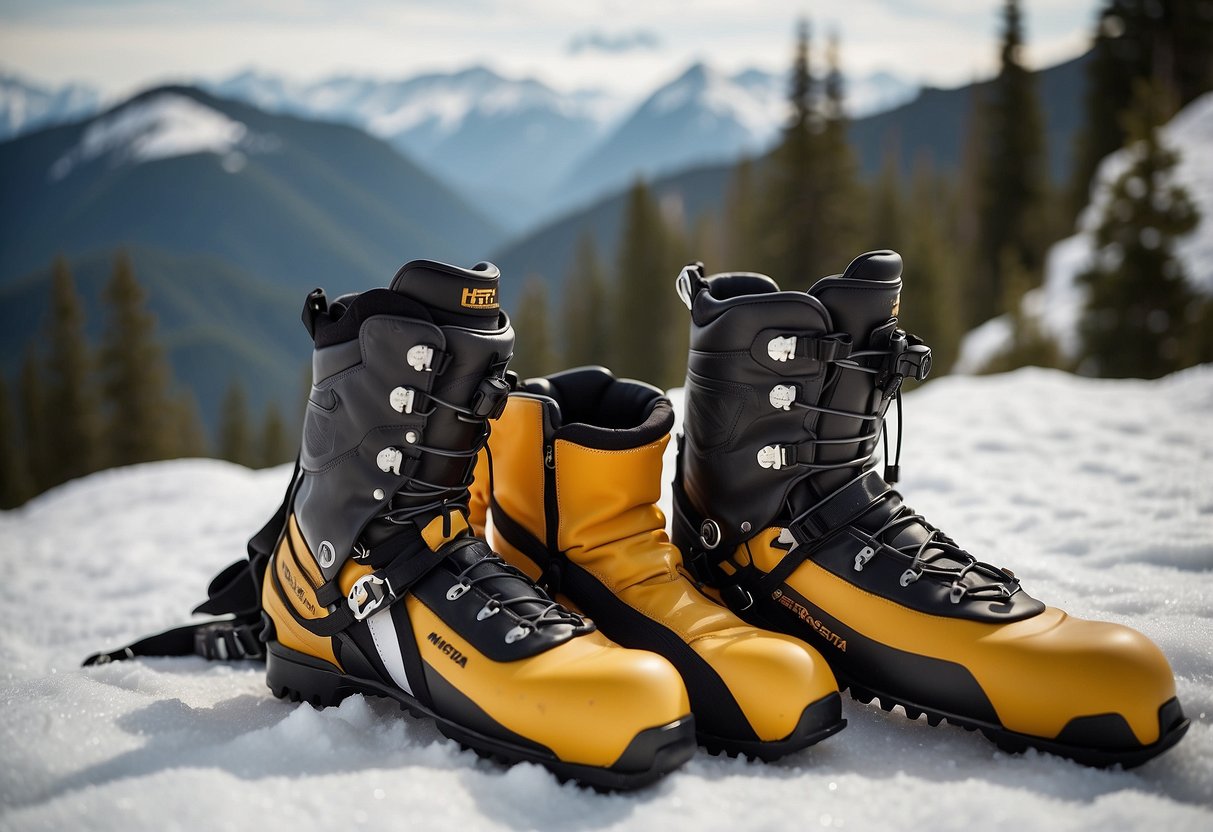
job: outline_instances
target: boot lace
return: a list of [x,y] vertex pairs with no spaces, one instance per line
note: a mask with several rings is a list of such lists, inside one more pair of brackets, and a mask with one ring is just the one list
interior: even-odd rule
[[[518,625],[506,633],[505,641],[512,644],[544,626],[567,624],[579,629],[587,629],[584,618],[554,601],[522,571],[502,558],[477,537],[460,541],[461,546],[477,546],[477,559],[455,575],[456,582],[447,593],[447,599],[454,601],[477,585],[490,597],[477,616],[477,621],[482,621],[504,610],[515,618]],[[452,517],[455,513],[469,514],[470,490],[475,478],[476,459],[489,443],[492,416],[444,399],[431,393],[425,393],[432,406],[428,410],[415,412],[428,417],[441,407],[453,411],[459,420],[480,427],[476,438],[469,449],[447,449],[419,443],[410,444],[421,453],[468,461],[464,475],[460,481],[451,485],[438,484],[410,475],[375,518],[397,525],[418,525],[417,517],[443,517],[443,536],[450,537]],[[491,581],[508,576],[520,579],[528,585],[529,592],[508,597],[491,585]],[[398,497],[431,498],[424,502],[397,507],[393,505]],[[370,549],[359,542],[355,547],[354,558],[364,559],[370,556]],[[515,609],[524,604],[541,604],[541,609],[525,612]]]
[[[950,585],[949,601],[957,605],[967,597],[987,599],[1010,598],[1019,588],[1019,580],[1008,570],[980,561],[903,502],[878,529],[869,533],[852,524],[851,529],[864,537],[867,545],[856,555],[854,568],[859,571],[879,553],[909,561],[899,580],[901,587],[907,587],[925,577]],[[875,467],[875,438],[881,437],[885,464],[884,479],[894,485],[900,476],[903,414],[901,385],[910,367],[901,359],[907,350],[907,338],[902,332],[888,349],[873,349],[851,352],[848,357],[833,360],[837,370],[825,385],[826,391],[836,387],[844,372],[860,372],[876,376],[875,384],[884,390],[883,404],[873,413],[860,413],[798,401],[793,406],[816,412],[859,420],[862,424],[875,423],[873,430],[851,437],[810,440],[815,445],[857,445],[861,450],[871,442],[871,450],[840,462],[799,464],[812,471],[859,467],[861,473],[840,488],[845,488]],[[890,397],[897,410],[895,456],[890,464],[887,421],[884,416]],[[926,533],[921,541],[896,546],[891,542],[914,525]],[[836,490],[791,520],[793,525],[811,515],[834,494]],[[878,502],[901,498],[896,490],[888,490],[878,498]],[[916,377],[922,380],[929,370],[929,357],[924,360]],[[911,346],[922,343],[916,339],[910,339]]]

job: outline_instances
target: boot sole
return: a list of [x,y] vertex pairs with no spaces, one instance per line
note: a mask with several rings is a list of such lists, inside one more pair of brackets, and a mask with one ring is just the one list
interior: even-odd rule
[[744,756],[748,758],[771,762],[811,746],[841,731],[848,722],[842,718],[842,700],[839,693],[834,692],[812,703],[805,708],[795,729],[785,738],[773,741],[740,740],[714,736],[701,731],[697,733],[698,742],[709,754],[733,757]]
[[[1190,725],[1190,719],[1181,718],[1166,728],[1156,742],[1148,745],[1122,749],[1109,749],[1072,745],[1009,730],[1002,726],[953,714],[906,701],[902,698],[856,684],[836,673],[842,691],[849,689],[852,699],[868,705],[877,700],[875,705],[888,713],[899,704],[907,718],[914,721],[925,714],[930,727],[937,727],[944,721],[970,731],[979,731],[1002,751],[1018,754],[1032,748],[1096,768],[1106,768],[1119,765],[1128,770],[1141,765],[1172,747],[1184,736]],[[1162,707],[1167,708],[1174,699]]]
[[415,717],[432,719],[444,736],[482,757],[510,765],[523,762],[537,763],[551,771],[561,782],[574,781],[601,791],[620,791],[637,789],[653,783],[691,758],[696,748],[694,721],[690,715],[667,724],[643,730],[636,735],[616,763],[609,767],[599,767],[563,761],[552,755],[481,734],[436,713],[405,692],[373,681],[347,675],[326,662],[285,647],[274,640],[267,644],[267,685],[276,698],[309,703],[318,709],[336,705],[351,695],[360,694],[390,699]]

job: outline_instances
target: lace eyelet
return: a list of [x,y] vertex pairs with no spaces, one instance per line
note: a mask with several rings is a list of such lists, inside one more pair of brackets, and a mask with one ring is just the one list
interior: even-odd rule
[[469,584],[463,581],[461,581],[449,589],[446,594],[446,598],[448,601],[452,601],[456,600],[464,594],[471,588]]
[[875,550],[871,547],[865,547],[855,556],[854,565],[854,571],[863,571],[864,567],[875,555]]
[[521,624],[516,626],[506,633],[504,639],[506,644],[511,644],[528,636],[533,629],[529,626]]
[[906,587],[915,582],[921,577],[922,574],[912,569],[906,569],[900,577],[899,582],[902,587]]
[[478,621],[482,621],[496,614],[500,611],[500,606],[496,601],[490,600],[485,605],[477,614],[476,619]]
[[951,586],[949,597],[950,602],[957,605],[962,599],[966,592],[966,587],[959,581],[954,581]]

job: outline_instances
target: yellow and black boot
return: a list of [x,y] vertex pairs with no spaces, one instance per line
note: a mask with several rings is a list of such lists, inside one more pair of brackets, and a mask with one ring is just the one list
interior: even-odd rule
[[494,547],[506,558],[591,619],[606,636],[623,646],[653,651],[673,663],[685,681],[701,744],[710,751],[774,759],[813,744],[842,729],[841,700],[833,674],[818,652],[796,638],[754,628],[699,591],[683,572],[681,555],[666,536],[664,515],[656,504],[661,488],[662,458],[674,420],[670,401],[657,389],[641,382],[618,380],[602,368],[582,368],[524,382],[510,400],[494,431],[473,488],[473,524],[483,527],[485,510],[491,508]]
[[895,489],[898,460],[887,459],[884,477],[875,469],[874,452],[884,430],[886,409],[895,402],[900,416],[902,381],[925,378],[931,364],[929,347],[897,327],[902,259],[890,250],[862,254],[840,275],[823,278],[807,291],[781,291],[771,278],[746,272],[705,277],[698,263],[679,275],[677,291],[691,310],[691,344],[686,385],[685,422],[674,489],[673,537],[694,574],[747,620],[803,637],[820,648],[854,698],[890,709],[900,703],[908,716],[980,729],[1003,749],[1017,751],[1030,746],[1092,765],[1138,765],[1174,745],[1189,725],[1175,696],[1174,677],[1161,651],[1143,635],[1122,626],[1076,619],[1029,596],[1010,571],[982,562],[906,505]]
[[[695,750],[693,719],[683,683],[675,669],[659,656],[616,646],[579,615],[558,605],[471,532],[467,520],[468,491],[477,457],[507,398],[506,366],[513,347],[513,329],[496,302],[499,273],[490,263],[467,269],[417,260],[402,267],[390,286],[327,301],[320,289],[310,295],[303,316],[314,341],[313,383],[306,411],[300,463],[281,513],[267,526],[274,541],[262,582],[262,603],[267,619],[267,682],[274,694],[327,707],[354,693],[388,697],[416,715],[432,718],[442,733],[486,756],[542,764],[560,776],[603,788],[632,788],[652,781],[686,761]],[[267,535],[265,531],[249,544],[254,553]]]

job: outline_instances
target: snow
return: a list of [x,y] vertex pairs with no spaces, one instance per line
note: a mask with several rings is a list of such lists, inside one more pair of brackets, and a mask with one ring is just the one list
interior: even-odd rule
[[985,322],[966,334],[958,351],[959,355],[950,372],[958,374],[971,374],[979,371],[990,363],[1008,344],[1013,334],[1009,316],[1002,315]]
[[94,89],[84,84],[68,84],[55,88],[44,86],[10,74],[0,73],[0,142],[39,128],[65,122],[90,115],[97,109],[101,95]]
[[535,765],[504,768],[458,750],[426,722],[404,716],[385,702],[357,697],[325,712],[281,702],[269,695],[258,666],[188,659],[148,659],[80,670],[84,655],[181,622],[215,571],[243,554],[245,540],[278,505],[290,468],[254,472],[219,461],[175,461],[104,472],[60,487],[14,512],[0,514],[0,667],[4,668],[0,742],[0,830],[147,830],[348,828],[585,829],[927,829],[1208,830],[1213,825],[1213,437],[1200,415],[1213,410],[1213,365],[1154,381],[1097,381],[1032,368],[1001,376],[942,378],[907,394],[903,490],[913,505],[986,560],[1013,568],[1034,595],[1079,615],[1129,624],[1156,640],[1173,664],[1181,700],[1194,725],[1177,748],[1135,771],[1095,771],[1043,754],[1006,755],[977,735],[845,701],[848,728],[831,740],[772,765],[698,754],[685,768],[639,794],[603,795],[558,782]]
[[79,142],[52,165],[50,175],[53,180],[63,180],[75,167],[103,156],[109,156],[114,164],[145,162],[199,153],[211,153],[223,156],[234,153],[249,134],[245,125],[184,95],[165,92],[142,99],[137,99],[113,112],[92,122],[84,132]]
[[751,137],[754,149],[760,148],[772,140],[785,119],[787,111],[786,93],[774,83],[775,76],[766,76],[767,83],[757,83],[755,73],[749,72],[730,77],[704,64],[696,64],[673,82],[656,92],[644,107],[656,116],[692,106],[703,113],[700,117],[734,121],[743,127]]
[[310,83],[295,82],[272,75],[248,71],[221,82],[200,82],[219,95],[237,97],[268,109],[356,124],[381,138],[392,140],[420,127],[432,127],[441,138],[454,134],[469,120],[478,117],[498,117],[535,111],[547,111],[570,119],[589,118],[597,121],[603,111],[603,94],[597,91],[559,92],[533,79],[509,79],[482,67],[471,67],[454,73],[420,75],[402,80],[380,80],[367,77],[333,77]]
[[[1090,203],[1079,217],[1076,234],[1055,244],[1047,254],[1043,286],[1024,295],[1023,312],[1039,321],[1042,331],[1056,341],[1063,355],[1074,358],[1078,350],[1078,326],[1086,301],[1086,290],[1076,279],[1093,263],[1095,233],[1105,212],[1113,183],[1132,165],[1132,147],[1114,152],[1102,160],[1093,182]],[[1198,227],[1176,242],[1175,253],[1184,264],[1187,280],[1200,293],[1213,296],[1213,108],[1213,93],[1208,93],[1189,104],[1160,130],[1162,145],[1179,152],[1179,160],[1170,181],[1183,185],[1200,214]],[[954,372],[975,372],[1010,341],[1011,331],[1008,317],[1002,316],[982,324],[964,337]]]

